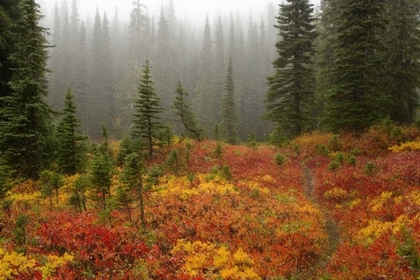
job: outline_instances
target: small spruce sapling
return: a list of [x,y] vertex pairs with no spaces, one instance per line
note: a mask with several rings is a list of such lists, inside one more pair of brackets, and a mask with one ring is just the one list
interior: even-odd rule
[[102,208],[106,210],[106,201],[107,195],[110,195],[111,180],[113,175],[113,168],[112,163],[108,156],[103,154],[98,154],[95,158],[92,163],[90,179],[92,183],[92,187],[101,195]]
[[285,161],[285,157],[282,155],[277,153],[275,156],[274,161],[275,159],[275,163],[279,166],[282,166],[283,165]]
[[91,181],[90,181],[88,176],[86,175],[82,175],[79,177],[73,182],[72,187],[72,192],[69,199],[69,204],[75,207],[76,210],[80,211],[80,212],[84,210],[85,212],[87,209],[86,203],[87,201],[86,192],[90,187],[91,189]]
[[256,137],[255,133],[250,133],[247,140],[248,143],[247,144],[248,147],[255,149],[257,144]]
[[[19,214],[19,216],[17,217],[13,231],[16,244],[20,246],[25,246],[27,242],[27,227],[29,223],[29,216],[24,214]],[[24,253],[26,250],[24,247],[23,249]]]
[[[124,167],[120,179],[126,188],[121,190],[121,192],[127,192],[133,193],[139,202],[140,220],[141,225],[144,229],[145,225],[145,218],[144,214],[145,202],[144,204],[146,190],[144,182],[144,176],[145,172],[144,164],[141,157],[138,153],[132,153],[126,156]],[[125,193],[121,193],[121,197],[119,198],[124,198]],[[125,204],[129,201],[123,201]]]
[[133,197],[130,194],[129,189],[123,186],[118,186],[116,189],[116,193],[114,198],[116,203],[117,208],[120,208],[126,211],[127,211],[128,219],[130,223],[132,223],[131,206],[131,205],[134,201]]
[[50,208],[51,211],[52,209],[52,198],[55,193],[56,200],[56,204],[58,204],[59,200],[59,188],[60,188],[64,185],[63,176],[55,172],[47,170],[45,170],[40,173],[40,182],[42,186],[42,190],[41,191],[44,197],[49,198]]
[[180,163],[179,160],[179,154],[178,150],[174,149],[176,150],[171,150],[166,160],[166,165],[174,172],[176,176],[179,176]]

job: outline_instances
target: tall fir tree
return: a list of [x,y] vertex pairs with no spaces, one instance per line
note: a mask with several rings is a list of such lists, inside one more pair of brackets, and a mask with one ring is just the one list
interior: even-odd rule
[[86,29],[83,21],[82,20],[78,34],[77,43],[75,59],[74,64],[74,81],[72,90],[75,97],[75,102],[78,106],[77,116],[82,119],[82,130],[86,132],[86,123],[85,119],[87,120],[89,113],[88,95],[89,91],[88,78],[88,66],[86,62],[88,58],[86,40]]
[[[313,111],[313,113],[317,118],[322,114],[328,90],[330,89],[333,84],[330,73],[335,62],[334,47],[336,43],[337,27],[336,23],[339,16],[337,0],[321,0],[320,5],[320,13],[317,26],[317,30],[319,34],[315,42],[316,54],[314,59],[316,72],[316,106]],[[317,125],[319,124],[319,120],[317,120]]]
[[219,16],[216,22],[215,41],[215,47],[213,69],[213,77],[212,88],[213,90],[211,99],[213,103],[212,106],[212,112],[216,112],[214,122],[219,124],[221,120],[220,108],[222,107],[222,100],[224,93],[224,80],[226,73],[226,65],[225,42],[223,26],[221,17]]
[[231,144],[237,144],[239,139],[238,134],[238,124],[237,107],[235,97],[235,90],[233,74],[233,70],[232,59],[229,59],[229,63],[227,69],[227,73],[225,82],[224,95],[222,101],[222,119],[220,129],[221,127],[222,136],[225,140]]
[[286,137],[293,137],[299,135],[304,129],[308,122],[309,110],[314,98],[314,73],[311,67],[314,50],[314,41],[317,34],[315,30],[312,5],[306,0],[287,0],[287,4],[279,5],[279,15],[277,19],[279,34],[281,38],[276,44],[279,57],[272,63],[276,69],[276,74],[268,78],[269,89],[266,95],[267,109],[266,118],[276,123]]
[[213,84],[212,86],[213,78],[213,61],[214,57],[213,52],[211,30],[208,17],[207,16],[204,30],[200,61],[199,72],[199,76],[195,91],[196,95],[194,101],[195,112],[200,122],[204,127],[205,131],[211,131],[216,122],[215,123],[215,118],[217,115],[217,113],[212,111],[213,109]]
[[139,86],[139,94],[135,104],[135,108],[132,131],[131,133],[134,138],[139,140],[141,144],[147,151],[150,158],[153,157],[155,143],[162,126],[159,115],[163,111],[160,105],[160,99],[157,95],[153,86],[153,82],[151,77],[149,61],[147,59],[143,70],[143,74]]
[[51,55],[51,59],[49,62],[52,72],[48,79],[49,81],[49,105],[56,110],[60,110],[62,105],[64,104],[64,98],[63,94],[70,85],[72,80],[71,76],[72,72],[72,66],[73,62],[72,55],[73,49],[72,41],[70,37],[70,19],[68,6],[66,1],[63,1],[59,11],[56,5],[54,27],[59,29],[53,29],[53,42],[55,46],[52,50]]
[[127,127],[131,121],[131,117],[134,109],[132,105],[136,99],[138,86],[138,78],[141,74],[141,63],[151,54],[152,50],[151,33],[149,24],[150,20],[144,12],[145,6],[141,4],[139,0],[133,3],[133,8],[130,15],[130,20],[128,28],[128,47],[127,60],[124,71],[124,76],[117,86],[117,94],[116,99],[118,110],[118,117],[120,120],[119,126],[123,128]]
[[332,84],[327,93],[324,122],[326,128],[332,131],[349,131],[356,134],[361,133],[373,124],[383,119],[386,114],[387,97],[385,92],[383,75],[385,66],[381,55],[385,49],[382,35],[385,29],[385,21],[383,15],[385,4],[383,0],[366,1],[362,0],[343,0],[338,2],[339,15],[335,23],[337,27],[336,43],[334,49],[335,62],[330,71],[330,80]]
[[164,13],[164,10],[162,6],[158,25],[158,29],[156,45],[156,55],[154,60],[155,78],[156,76],[155,82],[157,94],[161,100],[161,106],[165,109],[162,115],[163,122],[168,123],[172,121],[170,112],[170,108],[173,102],[172,88],[175,83],[174,78],[173,57],[172,59],[173,48],[171,40],[170,27],[169,23]]
[[38,25],[41,18],[39,5],[33,0],[22,0],[20,6],[22,14],[22,20],[17,23],[19,32],[15,34],[17,38],[16,50],[10,57],[16,66],[14,70],[17,77],[8,83],[13,93],[9,96],[2,96],[0,99],[4,106],[0,120],[0,148],[9,166],[17,171],[16,175],[26,178],[37,178],[41,170],[46,167],[50,158],[51,138],[52,130],[51,119],[52,111],[45,101],[48,92],[46,82],[48,50],[49,46],[46,39],[47,29]]
[[261,118],[265,111],[263,99],[266,91],[266,85],[262,83],[268,74],[262,64],[262,52],[261,39],[258,32],[258,27],[251,16],[249,20],[248,37],[246,47],[244,63],[244,69],[242,77],[242,88],[240,89],[241,97],[241,110],[240,114],[241,118],[241,138],[245,140],[250,133],[255,133],[259,139],[263,139],[264,129],[264,124]]
[[115,115],[114,88],[114,77],[112,61],[112,57],[110,49],[109,24],[105,13],[102,22],[98,10],[96,14],[92,37],[90,73],[90,87],[88,99],[89,114],[86,122],[89,135],[95,138],[100,137],[101,124],[104,123],[108,124],[112,129],[114,128],[113,123]]
[[58,142],[57,147],[57,162],[61,172],[67,175],[73,175],[83,170],[83,165],[86,159],[85,156],[85,143],[86,137],[82,135],[79,129],[81,123],[81,119],[77,118],[76,114],[77,112],[77,106],[75,102],[75,97],[70,89],[68,89],[65,99],[62,117],[57,127],[57,138]]
[[387,0],[386,7],[385,17],[387,21],[387,27],[384,36],[386,47],[383,58],[386,64],[386,88],[389,92],[388,101],[388,113],[391,120],[401,124],[412,124],[415,118],[415,112],[419,105],[420,97],[417,90],[420,85],[420,0]]
[[[4,0],[0,5],[0,97],[10,96],[12,91],[9,83],[12,79],[12,78],[16,73],[11,69],[16,68],[15,62],[9,59],[9,58],[12,53],[16,51],[16,45],[18,41],[18,38],[15,33],[16,25],[15,23],[19,21],[21,17],[21,13],[19,8],[19,4],[20,0]],[[0,109],[4,106],[0,99]]]

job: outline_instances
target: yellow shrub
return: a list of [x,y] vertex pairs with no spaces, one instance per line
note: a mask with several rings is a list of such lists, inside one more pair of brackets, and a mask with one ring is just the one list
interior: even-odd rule
[[154,193],[153,195],[159,197],[164,197],[168,195],[175,195],[183,199],[187,199],[195,195],[209,194],[228,195],[235,195],[239,193],[233,185],[219,178],[215,178],[209,181],[206,181],[207,175],[203,174],[198,174],[194,177],[198,178],[199,182],[198,186],[191,184],[187,177],[178,177],[172,176],[168,178],[166,182],[162,186],[158,186],[159,191]]
[[327,191],[323,193],[324,198],[334,200],[342,200],[347,198],[349,194],[348,193],[347,191],[341,188],[334,188]]
[[382,193],[381,193],[380,197],[376,198],[373,199],[371,203],[371,211],[373,212],[377,211],[381,209],[385,203],[387,201],[392,197],[393,193],[391,192],[384,192]]
[[349,205],[350,209],[351,209],[356,206],[360,204],[362,201],[361,199],[356,199],[352,201],[351,201]]
[[14,251],[10,253],[5,252],[1,247],[0,249],[0,279],[16,279],[17,276],[23,273],[28,273],[35,267],[36,263],[35,259],[30,259],[22,254],[19,254]]
[[48,255],[47,259],[45,264],[41,266],[37,265],[37,261],[34,259],[14,251],[10,253],[6,252],[0,247],[0,279],[16,279],[22,274],[30,274],[32,270],[37,270],[41,272],[43,279],[48,279],[55,272],[57,268],[67,264],[68,262],[72,261],[74,257],[66,253],[61,257],[53,255]]
[[386,232],[391,230],[395,234],[405,227],[412,225],[416,221],[418,221],[420,214],[417,214],[415,217],[410,219],[408,216],[404,215],[399,216],[395,221],[391,222],[384,222],[374,219],[369,221],[369,223],[367,227],[361,229],[358,233],[356,239],[360,242],[364,244],[370,244],[376,239]]
[[74,257],[66,253],[63,253],[65,254],[61,257],[53,255],[46,256],[48,261],[47,261],[44,266],[43,266],[38,269],[42,272],[43,279],[47,279],[49,277],[55,272],[57,268],[65,265],[69,262],[73,260]]
[[416,140],[418,141],[408,142],[404,143],[400,145],[395,145],[389,148],[390,151],[397,153],[399,153],[403,151],[420,151],[420,140]]
[[198,276],[205,268],[211,275],[205,274],[211,279],[236,279],[241,280],[246,279],[253,280],[257,280],[261,279],[252,267],[255,262],[240,248],[233,254],[224,246],[217,247],[214,243],[195,241],[197,242],[192,243],[183,239],[179,239],[171,252],[172,254],[176,254],[180,252],[186,253],[183,266],[182,267],[182,271],[193,277]]

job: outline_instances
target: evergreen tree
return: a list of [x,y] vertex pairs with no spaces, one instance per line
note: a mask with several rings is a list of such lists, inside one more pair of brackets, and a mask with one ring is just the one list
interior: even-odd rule
[[213,69],[212,96],[207,100],[212,101],[212,112],[215,112],[214,117],[214,123],[220,123],[221,119],[220,109],[222,106],[222,101],[224,90],[224,84],[226,64],[225,45],[224,33],[223,29],[222,20],[220,15],[217,20],[215,36],[215,47]]
[[416,107],[417,109],[419,105],[419,95],[417,90],[420,85],[420,0],[388,0],[385,16],[388,22],[386,31],[384,36],[386,47],[383,58],[386,63],[386,88],[389,91],[388,112],[390,119],[400,124],[411,124],[414,120]]
[[225,140],[231,144],[238,144],[238,131],[237,127],[238,125],[237,108],[235,100],[235,90],[233,76],[233,70],[232,61],[230,58],[227,70],[227,74],[225,84],[225,90],[222,102],[223,102],[222,109],[222,118],[221,127],[222,135]]
[[8,193],[8,192],[12,187],[11,176],[12,178],[12,171],[5,161],[0,156],[0,204],[7,197]]
[[333,84],[330,73],[335,62],[334,47],[336,43],[337,27],[336,22],[338,19],[339,14],[338,9],[338,5],[336,0],[321,0],[320,4],[321,14],[318,20],[317,30],[319,34],[315,42],[316,54],[314,59],[316,71],[316,107],[313,113],[317,118],[322,113],[327,93]]
[[94,27],[92,37],[92,50],[90,76],[90,87],[88,103],[89,111],[90,113],[87,120],[88,132],[92,137],[99,137],[101,124],[104,122],[108,124],[112,123],[115,117],[114,98],[114,77],[111,52],[110,48],[109,23],[105,14],[102,21],[98,10],[95,17]]
[[52,57],[49,65],[50,65],[52,72],[49,78],[49,104],[56,110],[60,110],[62,105],[64,104],[64,97],[62,93],[70,86],[72,79],[71,75],[73,62],[72,55],[73,48],[70,36],[70,23],[69,10],[67,6],[67,2],[63,1],[59,14],[57,9],[55,12],[55,19],[54,28],[60,28],[53,31],[53,39],[60,41],[54,42],[55,46],[52,52]]
[[241,97],[241,110],[240,114],[241,118],[241,138],[245,139],[249,134],[253,132],[260,137],[261,139],[264,133],[264,124],[260,117],[264,114],[265,110],[263,101],[266,90],[266,84],[262,83],[269,73],[267,71],[263,71],[267,68],[262,65],[262,52],[261,39],[258,33],[258,26],[250,17],[248,32],[248,38],[246,46],[246,50],[244,64],[244,70],[242,74],[242,88],[240,89]]
[[111,161],[109,155],[103,153],[99,153],[95,158],[92,163],[91,174],[90,178],[93,187],[101,197],[102,208],[105,209],[107,208],[107,198],[110,194],[110,189],[113,170],[112,162]]
[[138,86],[138,78],[141,74],[141,64],[147,57],[151,55],[152,50],[151,33],[149,24],[150,20],[142,9],[146,7],[141,4],[139,0],[135,2],[133,2],[134,7],[133,8],[130,15],[130,20],[128,28],[128,52],[126,55],[128,59],[124,70],[124,76],[117,86],[117,103],[120,122],[120,127],[127,127],[131,121],[131,117],[134,109],[132,105],[136,99]]
[[78,32],[77,44],[74,65],[74,79],[73,86],[72,90],[75,97],[75,102],[78,106],[78,111],[77,116],[83,119],[81,123],[84,131],[86,131],[86,122],[88,119],[89,114],[88,99],[89,90],[88,79],[88,66],[86,62],[88,59],[86,41],[86,29],[83,21]]
[[[61,22],[57,0],[55,2],[54,11],[54,15],[53,26],[52,28],[53,30],[51,38],[52,39],[52,43],[56,45],[60,43],[61,41]],[[53,52],[57,49],[55,48],[54,47]]]
[[73,175],[82,170],[83,164],[86,160],[84,155],[85,149],[84,141],[86,140],[86,137],[81,135],[79,128],[81,120],[76,117],[77,109],[74,99],[75,97],[72,93],[71,88],[67,92],[65,99],[65,104],[63,110],[63,116],[57,128],[58,149],[57,152],[57,162],[60,169],[65,175]]
[[17,175],[26,178],[37,178],[39,172],[47,165],[50,155],[52,127],[51,122],[51,110],[45,100],[47,96],[46,81],[46,74],[48,70],[46,66],[49,45],[45,37],[47,30],[39,26],[40,14],[40,9],[34,0],[22,0],[20,7],[22,14],[22,20],[17,23],[19,32],[14,35],[18,38],[16,50],[10,57],[16,66],[15,71],[16,78],[9,82],[12,92],[10,96],[2,96],[0,99],[4,106],[0,120],[0,148],[9,166],[17,171]]
[[188,94],[183,88],[182,83],[179,81],[177,84],[175,101],[172,107],[175,111],[175,113],[180,119],[183,125],[188,132],[193,135],[194,138],[201,141],[204,131],[198,127],[195,117],[194,113],[191,111],[186,99]]
[[[146,172],[141,159],[138,153],[132,153],[127,155],[125,159],[125,163],[124,168],[121,175],[121,180],[125,185],[126,188],[125,191],[128,194],[132,193],[139,201],[140,219],[141,226],[144,227],[145,223],[144,211],[145,205],[144,201],[145,197],[146,187],[143,181],[143,176]],[[124,195],[123,192],[120,195],[120,202],[123,201],[127,205],[131,201],[126,198],[128,197],[133,197],[133,195]],[[129,206],[125,207],[129,209]]]
[[213,52],[211,31],[208,16],[206,20],[203,37],[201,53],[199,71],[199,79],[195,90],[196,94],[194,102],[194,106],[196,110],[196,113],[201,124],[204,126],[205,130],[210,131],[216,122],[215,123],[216,112],[213,112],[213,93],[214,93],[212,84],[213,80],[213,61],[214,57]]
[[12,53],[16,51],[16,45],[19,39],[16,35],[16,23],[21,19],[21,13],[19,7],[20,0],[5,0],[0,3],[0,119],[1,117],[1,110],[5,105],[1,98],[12,95],[12,90],[9,83],[17,73],[11,69],[17,68],[15,62],[9,59]]
[[142,146],[146,147],[150,158],[153,158],[154,146],[155,140],[159,132],[162,127],[159,115],[162,111],[162,109],[159,104],[160,100],[156,94],[154,89],[150,71],[149,61],[146,60],[141,80],[139,86],[139,94],[135,104],[135,110],[133,123],[132,136],[140,140]]
[[104,210],[106,210],[107,206],[107,196],[111,196],[111,180],[114,172],[114,168],[109,147],[109,136],[108,131],[106,125],[102,123],[101,128],[101,132],[103,136],[105,141],[100,145],[99,149],[92,162],[90,176],[90,180],[94,189],[100,196],[101,203]]
[[381,55],[384,49],[382,35],[385,29],[385,22],[383,17],[384,1],[380,0],[367,1],[363,0],[343,0],[338,2],[339,15],[335,23],[337,27],[336,43],[334,47],[335,62],[330,72],[331,86],[327,93],[324,122],[328,129],[335,131],[344,130],[359,134],[375,123],[384,118],[387,100],[383,84],[384,62]]
[[276,74],[268,78],[269,89],[266,96],[267,110],[266,118],[275,122],[283,129],[283,133],[289,137],[293,137],[301,133],[308,121],[309,108],[314,96],[314,75],[313,70],[310,66],[312,63],[311,59],[314,52],[314,41],[316,37],[315,27],[313,23],[314,19],[312,15],[313,9],[308,0],[287,0],[288,4],[284,4],[280,5],[279,15],[277,18],[279,34],[282,38],[276,44],[279,57],[272,63],[276,69]]
[[172,51],[172,43],[170,39],[171,38],[170,29],[169,23],[165,16],[162,7],[161,12],[158,24],[158,30],[156,46],[155,68],[155,83],[158,95],[161,101],[161,106],[165,109],[161,117],[165,123],[171,121],[170,109],[168,110],[173,102],[172,88],[175,83],[173,76],[174,70],[173,66]]

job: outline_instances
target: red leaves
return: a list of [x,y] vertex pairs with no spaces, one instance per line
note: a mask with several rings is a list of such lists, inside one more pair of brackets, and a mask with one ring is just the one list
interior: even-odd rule
[[146,245],[138,240],[134,239],[131,233],[134,229],[121,227],[113,229],[105,226],[95,224],[96,216],[86,213],[79,215],[73,215],[68,212],[61,212],[59,213],[51,213],[51,215],[36,232],[40,243],[38,247],[39,253],[50,254],[56,252],[60,254],[66,252],[76,257],[75,262],[75,266],[79,267],[83,270],[90,269],[92,273],[107,276],[114,275],[116,272],[112,268],[122,268],[131,266],[137,259],[145,257],[149,251]]

